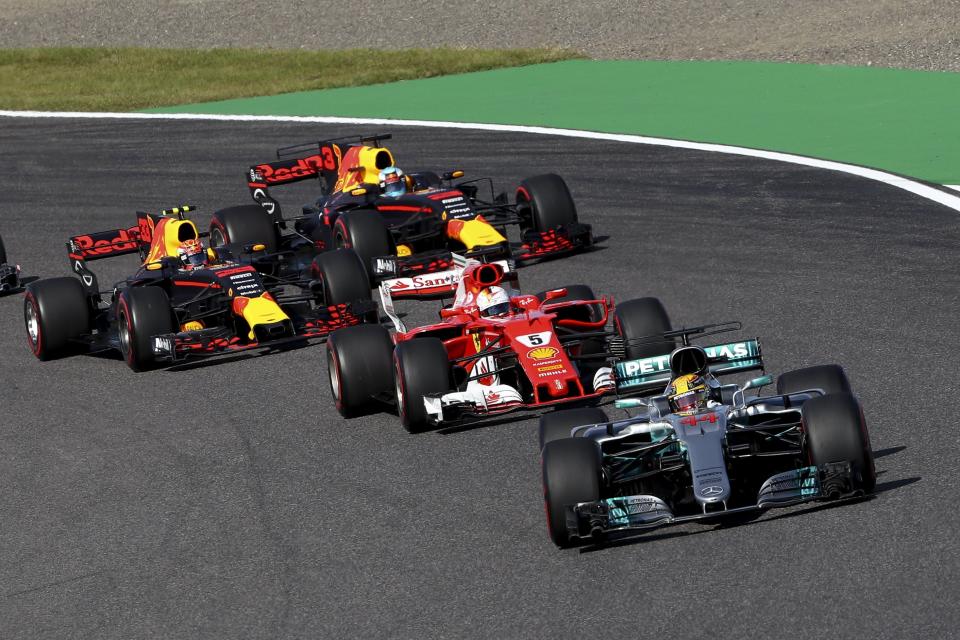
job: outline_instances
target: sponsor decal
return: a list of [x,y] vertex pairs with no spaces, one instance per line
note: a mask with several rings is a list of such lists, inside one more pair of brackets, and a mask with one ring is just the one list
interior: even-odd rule
[[89,235],[76,236],[71,239],[71,248],[77,250],[85,257],[97,257],[121,252],[137,250],[138,246],[138,237],[139,227],[132,227],[125,229],[120,229],[113,232],[106,232]]
[[723,488],[718,485],[712,485],[703,488],[700,490],[700,494],[705,497],[709,497],[721,495],[723,492]]
[[517,341],[529,348],[537,347],[547,344],[551,341],[552,334],[551,330],[519,336],[517,337]]
[[153,349],[154,353],[164,354],[173,352],[173,340],[165,337],[155,337],[153,340]]
[[709,358],[715,358],[721,357],[734,359],[745,358],[751,356],[749,347],[746,342],[741,342],[707,347],[704,349]]
[[415,276],[411,278],[400,278],[395,280],[390,286],[390,291],[397,291],[409,289],[422,289],[434,287],[445,287],[452,286],[456,279],[456,274],[452,273],[425,275],[427,276]]
[[526,357],[533,360],[546,360],[552,358],[557,355],[558,349],[551,347],[538,347],[527,351]]

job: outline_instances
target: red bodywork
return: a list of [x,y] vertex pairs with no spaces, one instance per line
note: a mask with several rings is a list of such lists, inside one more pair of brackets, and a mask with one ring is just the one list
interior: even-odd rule
[[[441,310],[442,322],[395,334],[396,343],[417,337],[430,336],[440,338],[446,347],[451,363],[464,367],[471,376],[482,376],[485,370],[475,370],[481,352],[505,348],[509,350],[490,355],[500,359],[512,353],[530,384],[530,395],[523,406],[528,408],[596,397],[606,394],[608,390],[594,391],[589,385],[585,386],[578,371],[569,356],[578,354],[579,344],[567,348],[558,340],[557,329],[568,328],[575,332],[603,331],[613,308],[613,301],[606,297],[597,300],[550,303],[550,300],[566,295],[566,289],[550,291],[543,303],[534,295],[520,295],[510,298],[516,314],[503,318],[487,318],[481,316],[474,300],[481,289],[500,283],[505,278],[502,268],[494,263],[468,266],[462,276],[463,295],[452,308]],[[558,317],[557,311],[574,306],[598,306],[603,308],[603,316],[594,322]]]

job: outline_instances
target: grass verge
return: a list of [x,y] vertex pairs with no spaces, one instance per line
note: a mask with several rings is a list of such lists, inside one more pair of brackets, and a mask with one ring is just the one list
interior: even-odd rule
[[339,87],[348,87],[559,61],[583,56],[567,50],[545,49],[485,50],[444,48],[389,51],[366,49],[327,51],[224,49],[197,50],[131,48],[40,48],[32,49],[0,49],[0,109],[90,111],[129,111],[146,108]]

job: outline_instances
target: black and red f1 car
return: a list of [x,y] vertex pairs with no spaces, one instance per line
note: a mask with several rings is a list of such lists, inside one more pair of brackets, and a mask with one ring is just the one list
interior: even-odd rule
[[[634,338],[662,333],[671,327],[663,304],[656,298],[633,299],[615,306],[611,298],[598,298],[587,285],[573,285],[533,295],[521,295],[510,287],[518,280],[505,262],[479,263],[471,260],[456,278],[457,290],[453,305],[440,310],[441,322],[408,330],[393,309],[391,280],[380,284],[383,307],[397,329],[392,337],[383,325],[346,328],[335,333],[327,343],[330,386],[340,413],[347,417],[368,409],[375,400],[396,405],[404,426],[410,431],[458,423],[510,411],[589,402],[616,390],[610,362],[628,355],[634,359],[671,348],[672,341],[633,344]],[[509,291],[510,310],[496,317],[482,316],[476,301],[482,290],[496,286]]]
[[21,288],[20,269],[19,265],[13,265],[7,264],[7,257],[5,247],[1,236],[0,239],[0,296],[17,291]]
[[[270,276],[271,266],[283,258],[282,254],[268,253],[263,245],[228,245],[206,250],[206,259],[196,266],[185,266],[178,256],[178,249],[185,241],[197,241],[201,236],[193,222],[182,215],[192,207],[179,207],[157,215],[138,212],[138,226],[75,236],[67,243],[72,269],[80,278],[67,277],[44,279],[28,284],[25,296],[25,321],[30,348],[42,361],[74,351],[100,352],[118,349],[130,367],[139,371],[165,363],[178,363],[189,357],[222,354],[263,347],[270,348],[326,337],[331,331],[376,318],[376,304],[371,300],[369,283],[359,258],[351,251],[339,251],[317,256],[313,265],[315,278],[309,281]],[[135,274],[120,282],[109,291],[100,291],[96,277],[87,266],[88,261],[138,252],[143,263]]]
[[[511,205],[505,192],[495,196],[491,179],[459,181],[464,171],[449,171],[442,175],[429,171],[406,174],[402,196],[388,196],[380,190],[379,172],[396,164],[392,152],[379,144],[392,136],[386,134],[366,137],[351,137],[280,148],[277,152],[279,160],[249,167],[248,183],[252,196],[268,214],[258,220],[251,210],[228,209],[213,217],[210,230],[212,246],[236,242],[264,242],[298,250],[309,244],[320,251],[346,247],[354,248],[364,261],[372,281],[403,276],[411,276],[452,268],[454,254],[483,261],[509,259],[515,263],[552,257],[593,245],[591,226],[579,222],[576,207],[564,180],[556,174],[537,175],[523,180],[516,189],[515,202]],[[318,179],[321,196],[294,218],[284,218],[272,188],[308,179]],[[508,241],[506,227],[517,226],[520,230],[520,242]],[[482,185],[489,185],[489,200],[479,197]],[[293,233],[281,233],[292,221]]]

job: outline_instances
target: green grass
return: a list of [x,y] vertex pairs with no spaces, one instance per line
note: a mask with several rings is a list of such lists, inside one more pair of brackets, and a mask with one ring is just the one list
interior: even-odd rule
[[34,110],[127,111],[155,107],[328,88],[356,86],[550,62],[581,57],[573,51],[553,49],[478,50],[445,48],[386,51],[363,49],[328,51],[220,49],[200,50],[128,48],[39,48],[31,49],[0,49],[0,109]]

